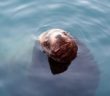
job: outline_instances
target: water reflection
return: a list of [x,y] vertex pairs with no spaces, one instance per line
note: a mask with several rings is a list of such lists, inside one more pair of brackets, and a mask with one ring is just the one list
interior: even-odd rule
[[66,71],[71,63],[72,62],[62,63],[58,62],[49,57],[48,58],[48,59],[51,71],[53,74],[58,74],[63,72]]
[[[36,88],[36,89],[40,94],[40,96],[94,96],[96,90],[98,86],[100,73],[98,68],[97,64],[94,59],[88,48],[82,43],[78,41],[77,42],[79,50],[78,51],[78,55],[76,59],[69,65],[70,64],[66,64],[69,66],[63,67],[62,67],[56,71],[56,67],[55,66],[51,66],[51,62],[50,58],[48,59],[48,57],[42,53],[39,49],[36,48],[36,46],[34,47],[33,52],[33,63],[31,67],[30,76],[29,74],[30,82],[33,84],[31,85],[38,87],[38,85],[40,89]],[[62,71],[63,73],[56,75],[52,75],[51,72],[54,74],[61,73]],[[48,60],[49,60],[50,63],[48,63]],[[52,62],[53,64],[53,61]]]

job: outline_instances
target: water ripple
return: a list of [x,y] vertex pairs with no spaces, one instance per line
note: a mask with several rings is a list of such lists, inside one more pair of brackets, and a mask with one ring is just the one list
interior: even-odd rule
[[[102,70],[100,87],[97,92],[99,92],[97,96],[103,96],[99,94],[103,94],[102,92],[108,93],[102,88],[109,88],[106,90],[110,89],[109,82],[106,78],[108,77],[109,79],[109,62],[110,52],[109,54],[110,48],[110,43],[109,45],[110,39],[110,7],[109,0],[104,0],[106,1],[100,0],[68,0],[70,1],[64,0],[39,0],[41,1],[35,0],[1,0],[0,3],[0,56],[0,67],[1,65],[4,69],[5,70],[0,69],[0,70],[1,74],[3,71],[5,77],[7,78],[3,78],[7,83],[3,82],[2,77],[1,76],[0,82],[0,88],[4,88],[4,90],[6,90],[4,86],[8,87],[8,78],[11,85],[15,78],[15,82],[20,82],[19,80],[17,81],[17,79],[23,80],[19,79],[25,75],[20,75],[26,73],[22,70],[19,74],[18,73],[14,74],[12,70],[10,74],[11,66],[15,72],[16,68],[17,71],[16,65],[19,69],[23,68],[27,68],[27,66],[30,66],[33,44],[34,43],[31,37],[33,34],[36,38],[42,32],[51,28],[61,28],[69,32],[84,43],[90,50],[94,57],[98,63],[100,70]],[[44,71],[37,77],[46,78],[47,81],[50,78],[45,76]],[[35,88],[34,90],[30,89],[33,95],[34,96],[40,92],[36,93],[34,92],[36,92]],[[23,90],[28,90],[29,92],[29,89],[23,86]],[[29,73],[27,69],[26,70],[25,70],[27,75]],[[18,78],[14,75],[18,74],[19,76]],[[7,71],[8,68],[5,66],[9,66],[9,70]],[[75,73],[78,77],[80,74]],[[25,85],[29,82],[27,81],[26,81]],[[33,83],[29,85],[32,87]],[[67,83],[65,86],[69,87]],[[12,79],[9,79],[11,75]],[[59,86],[63,86],[64,85],[59,85]]]

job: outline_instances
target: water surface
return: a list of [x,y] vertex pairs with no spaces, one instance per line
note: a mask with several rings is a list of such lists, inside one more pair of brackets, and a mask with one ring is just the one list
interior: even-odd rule
[[[55,96],[74,96],[72,95],[79,96],[110,96],[110,86],[109,65],[110,61],[109,59],[110,55],[109,50],[110,52],[110,34],[109,30],[110,20],[110,10],[109,0],[68,0],[70,1],[64,0],[39,0],[41,1],[35,0],[1,0],[0,3],[0,96],[50,96],[48,95]],[[32,35],[37,36],[41,33],[46,30],[50,29],[52,28],[61,28],[69,32],[78,39],[78,45],[79,47],[78,56],[72,63],[69,67],[67,71],[61,74],[57,75],[52,75],[51,71],[48,64],[47,57],[39,51],[39,46],[35,47],[35,41]]]

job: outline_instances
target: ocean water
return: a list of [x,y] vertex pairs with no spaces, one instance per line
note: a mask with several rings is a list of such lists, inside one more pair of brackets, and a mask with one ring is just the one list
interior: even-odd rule
[[[110,76],[109,71],[110,65],[110,5],[110,0],[0,0],[0,96],[110,96]],[[60,74],[54,75],[51,72],[46,55],[42,53],[37,42],[35,39],[43,32],[52,28],[60,28],[65,30],[69,32],[77,39],[78,49],[78,55],[76,59],[72,63],[69,67],[68,70]]]

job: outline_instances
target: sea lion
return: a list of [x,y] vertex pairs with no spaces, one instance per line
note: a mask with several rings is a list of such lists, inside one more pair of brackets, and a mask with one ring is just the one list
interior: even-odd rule
[[46,54],[47,56],[58,62],[63,63],[67,63],[72,61],[77,55],[78,46],[77,45],[74,38],[67,32],[61,29],[52,29],[50,30],[49,30],[45,32],[44,32],[39,36],[38,40],[40,44],[41,45],[43,50]]

